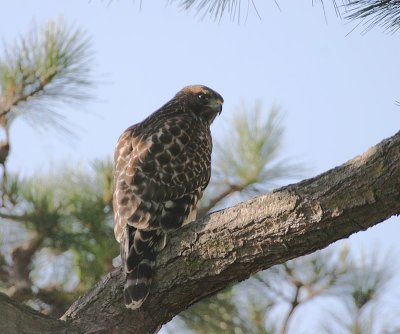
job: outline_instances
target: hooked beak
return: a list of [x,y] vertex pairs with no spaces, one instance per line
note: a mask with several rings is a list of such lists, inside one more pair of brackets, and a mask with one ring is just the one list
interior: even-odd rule
[[222,110],[222,106],[224,102],[223,98],[221,97],[214,99],[213,100],[210,104],[210,108],[214,111],[219,114],[221,114]]
[[213,122],[217,115],[221,114],[222,110],[223,101],[222,97],[220,98],[212,99],[208,105],[208,109],[205,114],[207,119],[210,125]]
[[223,100],[219,100],[218,102],[219,102],[218,110],[218,114],[220,115],[222,111]]

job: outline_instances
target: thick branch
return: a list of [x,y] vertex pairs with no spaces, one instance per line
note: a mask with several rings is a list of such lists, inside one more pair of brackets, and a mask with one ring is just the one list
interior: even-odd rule
[[156,275],[150,296],[141,309],[134,311],[124,309],[121,294],[123,279],[118,270],[109,275],[84,297],[73,305],[64,317],[87,330],[106,332],[113,328],[115,332],[147,333],[155,331],[164,323],[195,302],[222,289],[230,282],[243,280],[256,272],[327,246],[335,241],[372,226],[400,212],[400,132],[347,163],[312,179],[282,188],[273,192],[211,215],[187,226],[172,235],[166,248],[158,257]]
[[5,334],[14,334],[28,333],[32,334],[53,333],[63,333],[74,334],[79,332],[73,329],[72,326],[67,326],[65,322],[49,318],[38,312],[26,306],[21,305],[0,292],[0,312],[2,321],[0,321],[0,333]]
[[231,208],[217,212],[182,228],[171,235],[168,245],[157,258],[157,270],[150,295],[142,307],[136,311],[128,310],[123,306],[122,295],[123,278],[119,269],[109,274],[84,296],[77,300],[62,318],[86,333],[153,333],[177,314],[195,302],[220,290],[231,282],[244,280],[256,272],[325,247],[337,240],[347,237],[356,232],[364,230],[400,212],[400,132],[343,165],[311,179],[279,189],[271,193],[255,198]]

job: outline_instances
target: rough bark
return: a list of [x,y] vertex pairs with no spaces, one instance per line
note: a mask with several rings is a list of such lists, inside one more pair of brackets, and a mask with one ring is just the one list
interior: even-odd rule
[[[337,240],[345,238],[356,232],[364,230],[400,212],[400,133],[383,141],[363,154],[340,166],[311,179],[287,186],[227,209],[217,212],[184,227],[172,235],[166,248],[157,258],[157,271],[149,297],[138,311],[125,310],[122,299],[123,278],[119,268],[109,274],[86,294],[75,302],[61,319],[66,321],[65,326],[71,325],[85,333],[153,333],[177,314],[195,302],[220,290],[230,283],[243,280],[256,272],[325,247]],[[0,325],[0,333],[10,333],[2,330],[4,323]],[[40,318],[41,323],[51,320]]]
[[72,326],[65,323],[65,322],[47,317],[40,313],[11,299],[4,294],[0,293],[0,312],[1,316],[0,327],[0,333],[5,334],[26,334],[61,333],[76,334],[81,333],[77,330],[74,330]]

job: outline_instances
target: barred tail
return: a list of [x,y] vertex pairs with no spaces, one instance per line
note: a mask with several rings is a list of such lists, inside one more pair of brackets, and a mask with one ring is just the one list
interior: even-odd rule
[[142,305],[149,293],[151,283],[155,264],[155,252],[159,247],[160,241],[164,241],[165,237],[161,230],[139,230],[131,226],[127,226],[127,238],[125,240],[121,240],[121,251],[122,259],[126,275],[126,282],[124,286],[124,300],[127,308],[136,309]]
[[150,259],[143,259],[132,271],[127,273],[126,282],[124,286],[124,300],[126,308],[136,309],[140,307],[148,296],[152,279],[153,269],[154,265],[154,261]]

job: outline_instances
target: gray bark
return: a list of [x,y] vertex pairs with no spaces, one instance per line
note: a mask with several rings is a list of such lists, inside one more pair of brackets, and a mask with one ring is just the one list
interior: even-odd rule
[[[85,333],[154,333],[176,315],[197,301],[222,289],[230,283],[244,280],[254,273],[325,247],[337,240],[345,238],[356,232],[365,230],[400,212],[400,132],[341,166],[313,178],[277,190],[212,214],[180,229],[171,235],[167,246],[157,258],[157,270],[149,297],[141,308],[135,311],[125,309],[122,299],[123,276],[120,269],[115,270],[74,303],[57,324],[61,329],[57,331],[39,331],[43,333],[68,333],[78,330]],[[0,324],[0,333],[24,333],[12,330],[8,323],[15,320],[6,318]],[[20,322],[29,321],[29,312],[18,308]],[[54,320],[38,316],[38,323],[54,323]],[[7,306],[7,301],[0,300],[0,315]]]
[[36,311],[29,307],[22,305],[8,297],[7,295],[0,293],[0,333],[5,334],[40,334],[60,333],[77,334],[81,331],[73,329],[73,325],[70,325],[62,321],[56,319],[52,319]]

